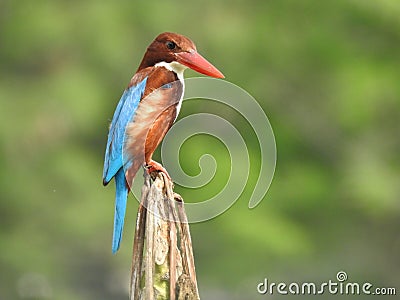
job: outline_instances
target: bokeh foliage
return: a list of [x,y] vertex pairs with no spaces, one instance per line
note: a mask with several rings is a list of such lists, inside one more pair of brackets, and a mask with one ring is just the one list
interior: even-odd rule
[[[275,178],[268,194],[257,208],[249,210],[247,206],[254,179],[234,206],[218,218],[191,226],[201,295],[206,299],[258,299],[255,286],[266,277],[275,282],[325,281],[334,279],[338,271],[345,270],[353,282],[369,281],[378,286],[396,286],[400,293],[400,235],[400,159],[399,121],[400,117],[400,2],[395,0],[347,0],[195,1],[22,1],[3,0],[0,4],[0,189],[0,299],[126,299],[133,231],[137,202],[129,201],[124,239],[119,255],[111,256],[111,241],[114,189],[101,186],[103,156],[109,122],[118,99],[138,65],[147,45],[159,32],[172,31],[187,35],[197,43],[199,51],[222,70],[228,80],[244,88],[257,99],[269,117],[277,139],[278,161]],[[227,151],[216,141],[198,137],[187,141],[181,152],[182,167],[193,176],[199,171],[197,157],[208,152],[223,160],[221,170],[229,170],[223,157]],[[212,106],[189,102],[182,108],[182,115],[212,110]],[[255,167],[251,170],[257,173],[257,141],[250,136],[247,141]],[[214,194],[223,183],[214,183],[202,190],[203,195]],[[245,130],[247,125],[237,116],[232,119]],[[185,198],[190,198],[190,191],[181,189]]]

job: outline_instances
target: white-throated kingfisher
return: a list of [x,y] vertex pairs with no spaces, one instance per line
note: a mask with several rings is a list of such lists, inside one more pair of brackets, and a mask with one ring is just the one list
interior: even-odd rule
[[165,32],[159,35],[149,46],[136,73],[130,81],[117,106],[110,126],[105,154],[103,177],[103,184],[106,185],[115,177],[116,191],[113,239],[112,244],[112,252],[115,253],[119,248],[122,235],[128,194],[135,175],[141,166],[145,166],[149,172],[162,171],[169,177],[165,169],[158,163],[152,160],[152,155],[172,125],[178,115],[183,97],[184,89],[183,73],[186,68],[190,68],[202,74],[217,78],[224,78],[223,74],[198,53],[194,44],[191,40],[184,36],[174,33]]

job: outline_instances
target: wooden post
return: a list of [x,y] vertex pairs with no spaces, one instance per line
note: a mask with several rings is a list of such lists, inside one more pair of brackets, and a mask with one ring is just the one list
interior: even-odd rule
[[199,296],[195,271],[194,259],[189,227],[181,196],[173,192],[173,184],[164,173],[154,173],[150,175],[145,172],[145,178],[142,190],[142,197],[137,216],[133,249],[130,289],[130,300],[137,300],[142,299],[199,300]]

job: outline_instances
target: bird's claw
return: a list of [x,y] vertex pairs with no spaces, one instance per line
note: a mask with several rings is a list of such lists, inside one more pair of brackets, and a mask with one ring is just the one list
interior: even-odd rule
[[162,172],[166,175],[169,180],[171,180],[171,178],[170,176],[164,167],[159,163],[155,161],[151,160],[150,162],[145,165],[145,167],[147,170],[148,174],[150,174],[154,172]]

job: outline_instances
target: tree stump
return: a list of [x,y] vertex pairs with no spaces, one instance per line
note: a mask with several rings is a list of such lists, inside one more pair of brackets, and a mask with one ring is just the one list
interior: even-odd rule
[[133,249],[130,289],[130,300],[147,299],[157,299],[186,300],[199,299],[192,246],[189,228],[182,197],[173,192],[173,184],[164,173],[154,173],[150,175],[145,172],[145,178],[142,190],[142,196],[137,215]]

